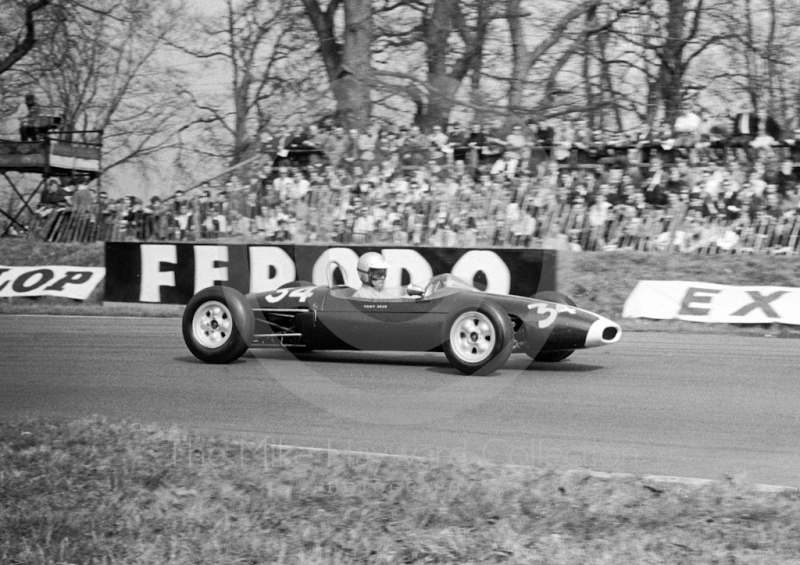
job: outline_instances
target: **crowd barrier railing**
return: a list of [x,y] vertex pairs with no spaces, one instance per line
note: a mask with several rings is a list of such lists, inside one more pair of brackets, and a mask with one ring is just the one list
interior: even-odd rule
[[[800,215],[777,218],[762,216],[752,221],[694,217],[686,213],[673,214],[666,210],[649,209],[637,216],[613,213],[606,218],[591,220],[585,208],[560,204],[541,210],[534,216],[535,228],[532,233],[521,233],[516,226],[490,223],[485,227],[487,236],[483,240],[486,246],[550,248],[591,251],[632,250],[650,252],[686,252],[704,254],[731,253],[766,253],[792,255],[800,252]],[[251,220],[249,231],[208,232],[200,221],[188,229],[183,229],[165,216],[155,216],[142,213],[132,222],[128,213],[110,212],[79,213],[68,208],[53,208],[49,213],[36,215],[29,226],[28,237],[50,242],[145,241],[187,241],[216,240],[271,241],[256,230],[256,223]],[[369,233],[354,238],[352,231],[345,231],[347,243],[388,243],[384,233]],[[312,217],[297,217],[297,233],[286,241],[300,243],[311,241],[307,228]],[[423,221],[423,231],[417,241],[423,246],[437,241],[436,230],[430,230]],[[318,233],[313,243],[335,243],[323,233]],[[412,241],[410,233],[405,241]]]

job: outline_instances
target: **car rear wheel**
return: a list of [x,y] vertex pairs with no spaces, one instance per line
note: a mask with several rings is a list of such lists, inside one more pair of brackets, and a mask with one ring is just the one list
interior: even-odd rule
[[[539,362],[548,362],[552,363],[561,361],[567,358],[573,354],[576,350],[565,350],[561,351],[539,352],[535,354],[528,353],[529,357]],[[575,302],[567,296],[561,293],[554,291],[543,291],[533,296],[534,299],[544,300],[560,304],[576,307]]]
[[503,366],[509,358],[513,345],[513,328],[509,316],[493,303],[486,302],[478,306],[459,310],[450,315],[445,325],[445,333],[444,352],[452,365],[465,374],[485,375],[493,372]]
[[184,311],[182,325],[184,341],[193,355],[205,363],[216,364],[230,363],[243,355],[248,348],[253,338],[254,328],[254,319],[251,307],[244,296],[233,288],[214,286],[202,290],[192,297]]

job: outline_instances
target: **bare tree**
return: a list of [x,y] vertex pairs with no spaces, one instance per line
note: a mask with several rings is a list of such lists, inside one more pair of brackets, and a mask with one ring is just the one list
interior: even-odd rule
[[766,111],[783,123],[789,123],[796,115],[791,98],[792,85],[798,85],[798,50],[800,46],[800,20],[797,16],[796,3],[782,0],[738,0],[730,5],[729,16],[725,24],[730,37],[726,43],[726,55],[730,63],[727,69],[721,70],[722,88],[733,95],[743,94],[753,109]]
[[177,134],[187,122],[186,103],[179,95],[182,73],[167,62],[169,55],[166,51],[168,40],[181,21],[185,8],[181,3],[156,0],[127,0],[123,2],[94,2],[91,7],[75,4],[64,15],[63,25],[31,55],[32,61],[22,72],[37,85],[37,91],[43,94],[46,103],[64,116],[67,130],[102,130],[104,134],[103,170],[107,171],[126,163],[144,163],[152,155],[178,146]]
[[210,141],[210,150],[225,157],[229,164],[239,163],[246,155],[256,135],[271,123],[273,114],[286,117],[280,108],[290,106],[304,96],[309,97],[317,83],[312,77],[313,53],[308,46],[308,31],[298,24],[303,16],[302,8],[296,3],[286,0],[248,0],[241,2],[225,0],[223,17],[206,15],[197,17],[195,35],[190,42],[183,42],[180,47],[183,51],[208,63],[207,68],[210,74],[223,78],[219,96],[205,95],[196,88],[189,92],[200,110],[206,136]]
[[685,81],[693,64],[710,48],[720,44],[731,37],[731,33],[719,25],[729,7],[729,2],[720,0],[648,0],[646,17],[650,23],[649,29],[639,38],[629,37],[630,40],[640,42],[643,47],[655,57],[657,64],[657,73],[652,84],[663,107],[665,120],[669,123],[673,123],[679,114],[686,94]]

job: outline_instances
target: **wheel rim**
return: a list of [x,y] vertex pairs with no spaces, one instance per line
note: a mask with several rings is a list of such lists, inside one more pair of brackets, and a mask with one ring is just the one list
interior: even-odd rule
[[204,347],[212,349],[221,347],[230,339],[233,328],[233,323],[231,313],[227,306],[217,301],[210,301],[201,305],[195,313],[193,319],[192,326],[194,335],[197,342]]
[[497,340],[497,335],[494,326],[486,315],[478,312],[466,312],[457,318],[453,324],[450,333],[450,342],[452,350],[458,358],[467,363],[476,363],[484,361],[490,357]]

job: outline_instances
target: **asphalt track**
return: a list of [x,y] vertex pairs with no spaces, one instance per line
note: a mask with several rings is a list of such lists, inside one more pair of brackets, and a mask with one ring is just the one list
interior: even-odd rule
[[31,416],[76,418],[95,414],[132,421],[217,431],[260,445],[272,443],[438,458],[443,461],[486,460],[501,463],[716,479],[733,477],[746,482],[800,487],[800,344],[797,340],[689,334],[625,333],[617,345],[579,352],[565,362],[553,365],[534,363],[516,354],[503,370],[490,377],[466,377],[452,369],[441,354],[312,353],[298,358],[282,350],[252,350],[241,360],[225,367],[199,364],[183,345],[178,319],[0,316],[0,416],[4,419]]

